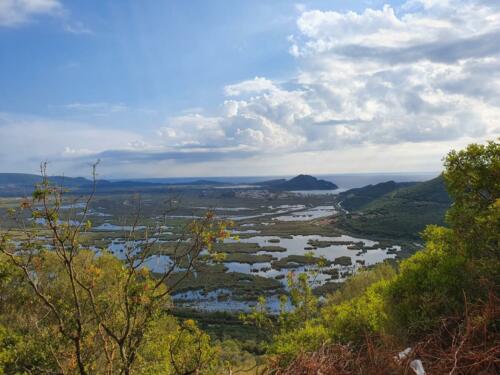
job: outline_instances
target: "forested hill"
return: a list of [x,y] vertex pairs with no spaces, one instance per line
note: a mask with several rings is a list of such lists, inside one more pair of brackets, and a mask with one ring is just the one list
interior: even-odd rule
[[[386,183],[360,189],[354,189],[344,193],[338,198],[341,200],[340,205],[351,212],[338,220],[336,224],[352,233],[361,233],[383,237],[414,239],[420,239],[419,233],[429,224],[444,225],[444,214],[451,204],[451,200],[446,190],[444,180],[441,175],[431,180],[418,183],[413,183],[402,187],[395,183]],[[377,197],[384,189],[391,191]],[[393,186],[398,188],[390,190]]]
[[370,203],[376,199],[381,197],[400,188],[414,185],[418,182],[403,182],[397,183],[393,181],[388,181],[372,185],[372,184],[359,188],[355,188],[339,194],[339,198],[342,202],[342,207],[349,211],[357,210]]
[[[0,173],[0,196],[26,195],[30,195],[34,188],[34,185],[39,183],[43,180],[41,175],[17,173]],[[70,189],[91,188],[92,186],[92,181],[81,177],[50,176],[51,184],[60,185]],[[102,180],[99,184],[109,184],[109,182]]]
[[[0,184],[2,187],[7,185],[20,187],[24,186],[32,188],[34,184],[38,183],[42,181],[42,177],[40,175],[19,173],[0,173]],[[52,182],[58,184],[63,182],[68,185],[73,186],[80,186],[86,184],[91,184],[91,181],[82,177],[75,177],[55,176],[51,176],[50,179]]]

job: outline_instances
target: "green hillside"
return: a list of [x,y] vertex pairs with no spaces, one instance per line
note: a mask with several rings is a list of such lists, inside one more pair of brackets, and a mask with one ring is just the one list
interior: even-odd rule
[[343,208],[349,211],[354,211],[359,209],[377,199],[397,189],[414,185],[417,182],[407,182],[397,183],[393,181],[388,181],[386,182],[380,183],[373,185],[372,184],[359,188],[355,188],[339,194],[339,199],[341,200],[341,204]]
[[397,189],[368,202],[364,204],[359,204],[366,196],[361,196],[357,201],[351,198],[359,208],[337,219],[336,225],[353,233],[382,237],[416,240],[420,238],[419,233],[429,224],[444,225],[444,213],[449,208],[451,201],[446,190],[443,177],[440,176],[434,179]]

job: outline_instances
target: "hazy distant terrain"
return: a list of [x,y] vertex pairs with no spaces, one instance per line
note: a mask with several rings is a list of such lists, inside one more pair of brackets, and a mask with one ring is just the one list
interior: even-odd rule
[[[183,186],[190,187],[244,185],[254,185],[258,188],[263,183],[271,181],[285,181],[290,179],[294,176],[268,176],[264,177],[217,177],[165,178],[133,179],[99,179],[97,184],[99,193],[118,191],[154,191],[158,189]],[[388,181],[402,182],[427,180],[435,177],[436,173],[418,173],[414,174],[408,173],[376,174],[339,174],[315,176],[319,179],[334,183],[341,190],[363,187],[370,184],[375,184]],[[42,180],[41,176],[33,174],[15,173],[0,173],[0,196],[30,195],[34,185]],[[51,181],[56,184],[71,188],[73,192],[88,192],[92,187],[92,182],[89,178],[78,177],[52,176]],[[293,187],[284,186],[283,189],[300,190],[309,190],[305,184],[299,189],[300,185]],[[331,190],[334,186],[327,186]]]

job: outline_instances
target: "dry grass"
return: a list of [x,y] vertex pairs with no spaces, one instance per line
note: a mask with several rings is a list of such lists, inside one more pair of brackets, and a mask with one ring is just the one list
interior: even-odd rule
[[396,360],[401,347],[397,351],[394,346],[379,338],[366,336],[364,345],[356,348],[346,345],[328,345],[313,353],[304,353],[300,355],[286,368],[280,368],[277,362],[269,368],[269,374],[284,375],[416,375],[409,365],[413,359],[421,359],[427,375],[441,374],[456,375],[491,375],[500,374],[500,299],[497,294],[491,292],[487,301],[474,306],[466,303],[466,311],[463,316],[444,319],[440,328],[420,341],[413,344],[411,353],[401,361]]

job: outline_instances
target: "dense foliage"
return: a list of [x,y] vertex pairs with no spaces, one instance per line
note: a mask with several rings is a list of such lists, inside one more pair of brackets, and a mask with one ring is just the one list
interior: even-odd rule
[[[162,374],[217,373],[224,365],[209,336],[198,328],[193,320],[177,321],[170,312],[172,306],[169,295],[172,289],[187,276],[203,250],[216,259],[221,255],[213,251],[213,245],[228,236],[224,223],[216,221],[210,212],[204,218],[190,223],[186,230],[186,246],[176,248],[172,256],[172,262],[163,273],[153,275],[144,264],[154,249],[155,240],[150,238],[148,230],[138,233],[135,229],[137,220],[132,224],[121,259],[103,250],[87,249],[80,242],[80,234],[89,230],[93,224],[85,218],[92,195],[83,204],[83,212],[78,222],[62,216],[62,205],[64,190],[50,183],[42,167],[42,181],[37,185],[32,198],[22,200],[18,209],[11,209],[9,213],[18,224],[18,228],[2,232],[0,243],[0,374],[75,374]],[[179,264],[185,270],[179,276]],[[162,228],[153,228],[156,234]]]
[[[322,305],[297,318],[304,305],[293,303],[296,309],[283,315],[283,319],[293,318],[291,326],[281,323],[287,329],[278,329],[269,348],[275,355],[277,369],[284,369],[294,358],[329,345],[346,345],[350,348],[366,346],[367,337],[374,337],[387,348],[410,346],[425,337],[435,334],[445,320],[451,317],[468,317],[472,312],[467,310],[469,306],[484,306],[498,297],[500,261],[500,143],[490,142],[486,145],[471,145],[465,150],[457,152],[453,151],[446,157],[443,176],[454,203],[446,215],[448,227],[428,226],[422,234],[426,242],[425,248],[400,263],[396,269],[386,264],[355,275],[348,281]],[[493,313],[481,320],[493,334],[484,345],[491,344],[498,351],[498,321]],[[303,288],[303,295],[309,294],[307,288]],[[490,369],[491,374],[498,368]],[[484,315],[477,314],[478,319]]]
[[[207,370],[216,365],[212,362],[216,349],[211,346],[209,337],[198,329],[192,320],[180,323],[161,310],[168,308],[168,299],[163,300],[155,311],[150,323],[145,321],[147,299],[153,298],[149,293],[155,282],[148,271],[141,271],[134,280],[127,281],[127,274],[121,261],[111,255],[95,256],[91,251],[81,251],[75,258],[74,266],[81,276],[82,281],[92,283],[96,303],[92,304],[83,294],[83,290],[79,290],[82,312],[84,337],[81,344],[81,357],[87,373],[120,373],[120,358],[108,362],[107,356],[118,356],[117,347],[107,340],[102,330],[106,326],[117,330],[126,326],[126,315],[122,309],[122,285],[127,282],[132,284],[131,292],[134,302],[132,308],[143,310],[135,315],[135,319],[146,326],[144,333],[145,339],[140,341],[131,370],[146,374],[171,373],[182,373],[195,368]],[[37,373],[71,373],[79,371],[71,339],[61,333],[58,318],[47,306],[37,303],[32,291],[21,272],[11,264],[3,254],[0,258],[0,293],[3,302],[0,307],[0,373],[10,374]],[[42,251],[36,259],[37,285],[44,289],[44,293],[51,296],[50,302],[57,306],[57,311],[63,314],[61,318],[68,330],[77,325],[74,317],[71,282],[54,252]],[[104,311],[103,320],[98,323],[93,312],[88,310],[94,308]],[[199,351],[199,358],[193,354],[197,354],[195,348]],[[176,372],[175,367],[184,371]]]
[[412,240],[420,240],[420,234],[428,224],[445,225],[444,215],[451,203],[450,197],[446,190],[444,176],[439,176],[431,180],[414,184],[407,186],[403,183],[395,184],[385,183],[349,191],[339,198],[341,206],[354,211],[340,217],[336,225],[349,232],[386,238],[398,238]]

